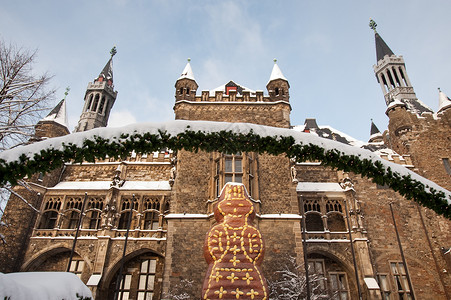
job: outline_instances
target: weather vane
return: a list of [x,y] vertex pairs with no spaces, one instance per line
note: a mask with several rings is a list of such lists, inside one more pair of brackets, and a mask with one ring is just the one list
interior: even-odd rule
[[370,19],[369,26],[370,28],[374,30],[375,34],[376,33],[376,29],[377,25],[376,22],[372,19]]
[[115,47],[114,45],[110,52],[112,58],[117,52],[116,45]]
[[66,99],[66,97],[68,94],[70,90],[70,89],[69,85],[67,88],[66,86],[66,90],[64,94],[64,96],[65,94],[64,99]]

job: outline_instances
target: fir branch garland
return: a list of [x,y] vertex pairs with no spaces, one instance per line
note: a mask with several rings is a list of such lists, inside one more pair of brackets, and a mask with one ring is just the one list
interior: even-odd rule
[[317,145],[296,143],[295,139],[291,136],[260,136],[251,130],[247,133],[239,133],[224,130],[213,132],[193,131],[188,126],[186,130],[173,136],[159,129],[158,134],[144,133],[123,133],[117,138],[107,139],[100,136],[95,136],[91,139],[85,139],[81,147],[71,143],[63,143],[61,150],[49,148],[43,149],[30,158],[23,154],[16,161],[10,162],[0,159],[0,184],[16,184],[18,180],[26,176],[31,176],[39,172],[46,173],[60,167],[66,162],[91,162],[108,157],[116,159],[125,159],[133,150],[138,154],[150,153],[165,148],[175,150],[185,150],[195,152],[202,151],[211,152],[216,151],[230,154],[240,152],[249,152],[266,153],[272,155],[279,155],[283,154],[300,162],[311,160],[321,161],[322,165],[346,172],[352,172],[371,179],[375,183],[388,186],[405,197],[433,210],[451,220],[451,205],[448,204],[446,195],[441,191],[437,191],[412,178],[392,171],[389,167],[385,168],[381,161],[373,162],[368,159],[338,151],[337,149],[327,150]]

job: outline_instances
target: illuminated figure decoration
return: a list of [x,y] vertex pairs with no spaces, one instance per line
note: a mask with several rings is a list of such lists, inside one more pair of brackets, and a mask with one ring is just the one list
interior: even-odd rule
[[239,183],[227,183],[223,189],[214,210],[215,218],[218,224],[209,231],[204,247],[204,256],[209,266],[205,277],[202,294],[203,299],[256,299],[263,300],[268,299],[268,288],[260,267],[264,254],[264,246],[260,232],[252,224],[255,214],[254,206],[248,195],[244,185]]

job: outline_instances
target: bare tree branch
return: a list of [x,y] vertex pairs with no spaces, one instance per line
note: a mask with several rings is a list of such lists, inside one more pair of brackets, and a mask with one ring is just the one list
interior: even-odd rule
[[22,49],[10,44],[8,46],[4,41],[0,40],[0,151],[14,147],[26,143],[34,133],[34,126],[39,120],[43,118],[44,114],[48,110],[54,99],[55,90],[46,88],[52,77],[46,73],[36,76],[33,72],[33,64],[35,60],[37,51],[31,51]]

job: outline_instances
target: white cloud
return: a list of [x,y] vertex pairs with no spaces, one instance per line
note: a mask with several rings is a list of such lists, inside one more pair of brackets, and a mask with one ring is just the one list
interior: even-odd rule
[[112,111],[112,112],[109,118],[108,127],[119,127],[131,124],[136,123],[136,119],[135,117],[130,111],[126,110],[121,110],[123,111]]

